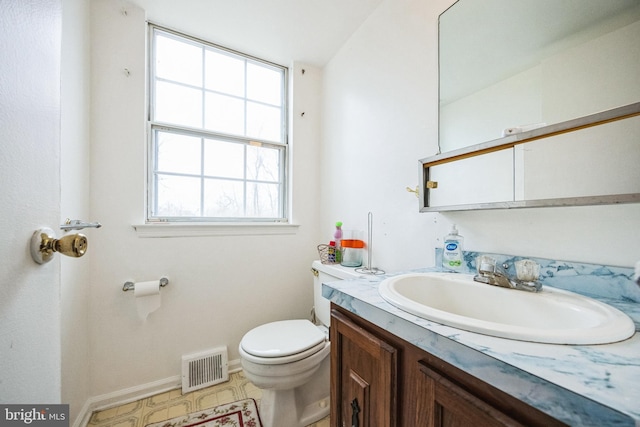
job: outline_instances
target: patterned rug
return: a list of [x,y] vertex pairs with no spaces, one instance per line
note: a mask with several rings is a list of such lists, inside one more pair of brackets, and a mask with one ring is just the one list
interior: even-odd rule
[[256,403],[254,399],[247,399],[218,406],[213,408],[164,421],[147,425],[146,427],[249,427],[261,427],[260,419]]

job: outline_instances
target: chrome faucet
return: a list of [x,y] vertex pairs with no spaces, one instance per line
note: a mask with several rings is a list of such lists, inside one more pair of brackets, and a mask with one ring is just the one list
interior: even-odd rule
[[494,259],[488,256],[483,256],[477,257],[476,261],[478,274],[474,275],[474,281],[487,284],[511,289],[522,290],[532,292],[538,292],[542,289],[542,285],[538,280],[540,266],[532,260],[523,260],[515,262],[517,274],[516,277],[510,277],[507,271],[508,264],[497,265]]

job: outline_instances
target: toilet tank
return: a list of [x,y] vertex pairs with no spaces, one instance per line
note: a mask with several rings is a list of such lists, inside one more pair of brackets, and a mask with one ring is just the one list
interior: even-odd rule
[[312,269],[314,272],[314,307],[317,319],[323,324],[328,327],[330,324],[330,301],[322,297],[322,283],[356,278],[362,275],[355,272],[355,268],[345,267],[338,264],[322,264],[318,259],[312,263]]

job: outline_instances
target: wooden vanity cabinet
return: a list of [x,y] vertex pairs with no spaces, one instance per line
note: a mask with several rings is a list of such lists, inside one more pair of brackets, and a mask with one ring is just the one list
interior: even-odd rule
[[331,427],[479,427],[512,426],[543,427],[566,426],[561,422],[430,354],[332,303],[331,317]]
[[429,396],[429,399],[420,399],[415,416],[415,425],[430,427],[442,426],[451,427],[484,426],[490,427],[507,426],[524,426],[524,425],[475,396],[434,370],[421,360],[419,367],[421,374],[417,379],[418,383],[417,396]]
[[331,376],[332,380],[331,401],[331,425],[343,427],[396,427],[397,402],[397,349],[392,345],[353,322],[347,316],[336,310],[332,310],[330,338],[332,344],[331,353]]

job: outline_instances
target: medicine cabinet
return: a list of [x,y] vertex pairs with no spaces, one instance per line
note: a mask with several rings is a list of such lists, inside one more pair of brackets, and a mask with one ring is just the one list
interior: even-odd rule
[[640,110],[640,102],[609,111],[530,131],[420,160],[425,190],[421,199],[421,212],[556,206],[567,206],[630,203],[640,203]]
[[480,7],[475,0],[459,0],[439,17],[440,104],[439,113],[439,154],[419,160],[422,179],[421,211],[436,211],[625,203],[640,203],[640,50],[636,47],[640,34],[640,3],[634,0],[501,0],[485,0]]

